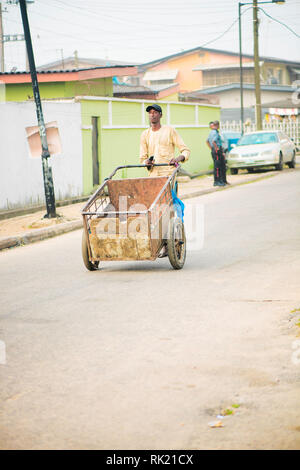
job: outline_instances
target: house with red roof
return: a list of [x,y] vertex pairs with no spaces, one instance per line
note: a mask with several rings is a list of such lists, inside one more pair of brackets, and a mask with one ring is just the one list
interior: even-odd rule
[[[113,96],[113,77],[126,77],[137,74],[137,68],[133,65],[112,65],[110,66],[100,66],[62,70],[41,70],[37,72],[41,98],[45,99],[72,98],[79,95],[90,96]],[[18,72],[0,73],[0,84],[5,90],[2,94],[2,101],[24,101],[33,99],[33,94],[31,82],[31,76],[29,72]]]

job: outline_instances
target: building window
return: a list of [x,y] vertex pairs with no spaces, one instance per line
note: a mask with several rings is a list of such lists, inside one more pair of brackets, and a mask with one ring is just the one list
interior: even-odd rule
[[268,68],[267,71],[267,84],[278,84],[278,79],[275,75],[274,70],[273,68]]
[[[215,86],[220,86],[233,83],[240,83],[240,72],[239,67],[235,69],[221,69],[217,70],[203,71],[203,88]],[[243,68],[243,83],[254,83],[254,69],[249,69]]]
[[283,82],[283,73],[282,69],[279,69],[278,72],[278,84],[282,84]]

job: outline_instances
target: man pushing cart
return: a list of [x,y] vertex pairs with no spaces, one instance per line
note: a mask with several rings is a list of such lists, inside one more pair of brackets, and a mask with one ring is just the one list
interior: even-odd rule
[[[180,136],[174,128],[168,125],[161,125],[162,109],[157,103],[147,106],[146,111],[149,115],[149,119],[150,127],[142,133],[140,143],[140,161],[148,167],[151,176],[168,176],[172,174],[172,165],[178,166],[179,163],[184,162],[190,157],[190,151]],[[184,205],[177,196],[177,183],[175,177],[172,191],[173,201],[176,206],[177,212],[183,222],[183,217]],[[167,256],[167,247],[164,245],[159,257]],[[180,152],[179,157],[174,157],[176,146]],[[170,166],[152,166],[155,164],[166,164]]]
[[[173,269],[181,269],[184,265],[186,254],[186,242],[183,219],[183,205],[177,196],[177,185],[176,178],[179,168],[179,163],[188,159],[190,152],[176,131],[171,126],[161,126],[160,121],[162,114],[160,106],[155,104],[148,107],[151,128],[143,132],[141,139],[141,147],[140,158],[143,165],[128,165],[117,167],[111,175],[107,178],[91,197],[82,211],[84,228],[82,242],[82,254],[84,263],[87,269],[91,271],[98,269],[99,263],[103,261],[123,261],[154,260],[158,257],[168,256]],[[150,177],[135,178],[113,179],[119,170],[139,167],[146,167],[150,173]],[[180,154],[176,159],[174,156],[175,147],[179,148]]]

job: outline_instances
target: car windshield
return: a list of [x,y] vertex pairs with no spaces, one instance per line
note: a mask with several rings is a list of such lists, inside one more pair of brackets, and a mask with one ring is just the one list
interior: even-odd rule
[[252,134],[245,135],[238,141],[238,145],[248,145],[261,144],[274,143],[278,142],[278,138],[276,133],[256,133]]
[[229,139],[233,139],[240,138],[241,136],[241,134],[239,133],[234,133],[224,132],[223,134],[225,138]]

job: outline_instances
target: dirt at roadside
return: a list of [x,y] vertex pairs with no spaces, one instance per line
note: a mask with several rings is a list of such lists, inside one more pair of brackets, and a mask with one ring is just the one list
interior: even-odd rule
[[62,217],[55,219],[50,219],[44,218],[46,210],[41,211],[8,219],[0,220],[0,237],[7,237],[21,234],[36,229],[52,226],[58,224],[81,219],[81,211],[85,203],[81,203],[73,204],[57,208],[57,214]]

